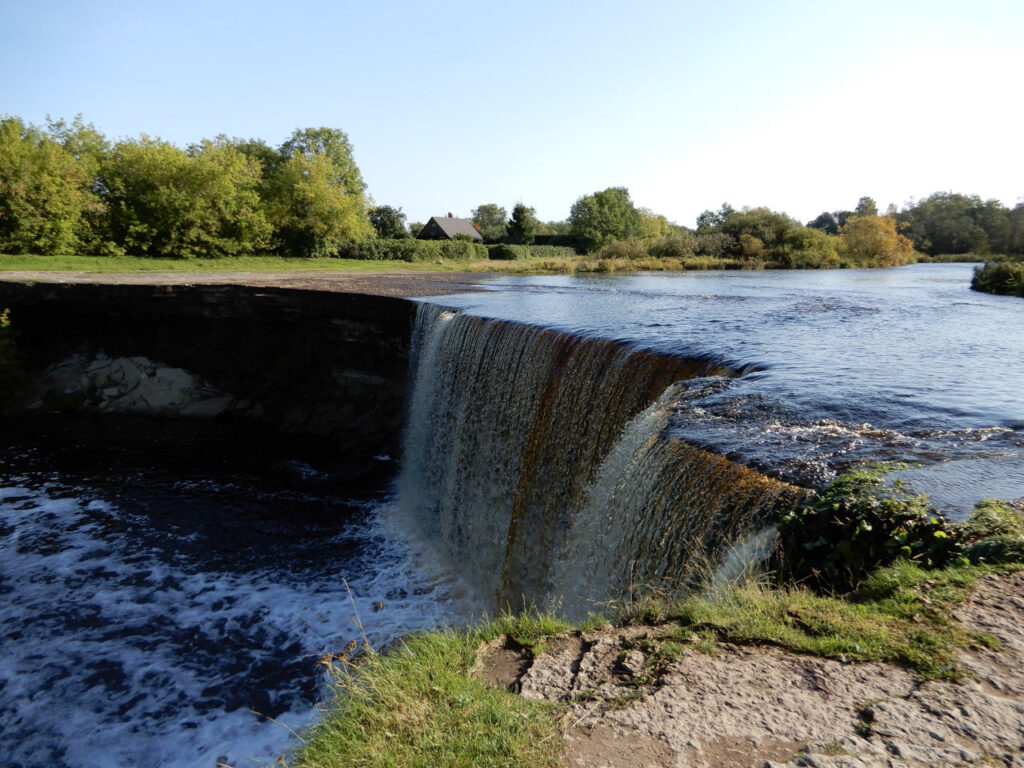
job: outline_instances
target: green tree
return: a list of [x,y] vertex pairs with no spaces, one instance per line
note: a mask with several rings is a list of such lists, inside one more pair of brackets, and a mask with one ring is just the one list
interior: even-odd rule
[[271,229],[263,210],[258,192],[262,170],[257,162],[234,147],[228,139],[205,140],[184,151],[167,142],[143,136],[138,140],[121,141],[115,146],[101,169],[100,181],[105,191],[111,232],[115,240],[131,254],[183,258],[240,255],[256,252],[269,246]]
[[841,224],[836,213],[830,212],[823,212],[813,220],[807,223],[806,227],[820,230],[831,235],[838,235]]
[[860,198],[854,212],[858,216],[862,217],[871,216],[878,216],[879,214],[876,202],[871,197],[865,196]]
[[[784,242],[788,233],[803,228],[801,224],[785,214],[772,211],[764,207],[748,208],[730,213],[719,226],[720,231],[736,240],[740,250],[733,250],[734,255],[743,255],[745,245],[747,251],[756,250],[750,238],[756,239],[763,247],[758,255],[765,256],[773,254]],[[747,239],[743,240],[744,235]]]
[[704,233],[719,228],[730,216],[737,211],[727,202],[723,203],[719,211],[706,210],[699,215],[696,222],[698,233]]
[[321,257],[333,255],[340,244],[349,241],[358,241],[372,236],[374,231],[369,221],[362,193],[349,193],[338,181],[337,167],[328,155],[321,153],[308,154],[294,154],[283,162],[275,174],[270,185],[271,190],[267,204],[270,220],[274,225],[279,243],[286,253],[297,256]]
[[400,239],[410,237],[404,223],[406,217],[401,208],[395,208],[387,205],[383,205],[372,208],[369,213],[369,220],[379,238],[388,239]]
[[361,240],[373,236],[374,230],[369,220],[364,194],[365,185],[353,158],[351,145],[346,134],[341,130],[321,127],[299,129],[281,146],[279,152],[281,159],[261,187],[263,201],[274,229],[278,247],[288,254],[298,256],[329,256],[334,254],[341,243]]
[[976,195],[969,196],[950,192],[938,192],[907,208],[898,215],[899,220],[907,224],[906,234],[913,242],[915,248],[930,255],[947,254],[981,253],[1004,250],[1012,232],[1008,210],[995,200],[983,201]]
[[569,219],[572,234],[576,236],[588,251],[596,250],[617,240],[639,238],[642,234],[642,222],[640,213],[633,205],[628,190],[623,187],[614,187],[579,198],[573,205],[570,211]]
[[539,223],[536,217],[535,209],[520,202],[513,207],[512,216],[508,227],[507,238],[509,242],[515,244],[528,245],[533,243]]
[[647,208],[640,208],[639,212],[641,220],[641,238],[649,243],[669,236],[675,229],[674,225],[663,215],[657,214]]
[[801,227],[787,231],[781,243],[775,247],[774,257],[781,265],[790,268],[831,268],[840,266],[837,237],[817,228]]
[[0,251],[63,254],[77,252],[87,239],[85,233],[89,226],[88,215],[98,213],[103,206],[93,189],[93,181],[86,166],[75,158],[74,154],[45,132],[14,117],[0,119]]
[[359,169],[354,160],[353,149],[346,133],[342,130],[325,127],[296,129],[289,139],[282,144],[280,152],[285,159],[301,156],[309,158],[323,154],[331,163],[322,167],[328,172],[326,178],[330,186],[342,189],[346,194],[363,196],[366,188]]
[[486,242],[499,242],[506,236],[508,224],[506,209],[492,203],[480,205],[472,211],[471,219]]

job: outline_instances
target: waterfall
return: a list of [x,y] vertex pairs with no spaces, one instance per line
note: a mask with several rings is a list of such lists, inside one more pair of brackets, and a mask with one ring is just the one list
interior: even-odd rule
[[584,338],[533,326],[459,314],[425,303],[419,307],[414,333],[413,385],[407,418],[397,509],[406,528],[428,544],[494,608],[555,601],[569,614],[581,614],[594,602],[622,596],[629,587],[686,583],[696,566],[709,564],[727,544],[764,526],[799,497],[800,490],[662,434],[676,393],[674,383],[698,377],[736,376],[729,367],[707,361],[660,355],[606,339]]

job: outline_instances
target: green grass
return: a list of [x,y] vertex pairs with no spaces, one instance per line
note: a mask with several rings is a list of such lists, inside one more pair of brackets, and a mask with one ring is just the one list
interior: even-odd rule
[[[956,648],[986,640],[970,634],[951,618],[952,606],[966,598],[980,573],[992,572],[985,566],[962,566],[940,570],[925,570],[911,563],[902,562],[875,572],[855,595],[844,598],[817,595],[805,589],[772,587],[761,584],[740,585],[712,598],[694,597],[660,606],[661,617],[675,627],[665,638],[672,641],[687,640],[694,645],[694,634],[705,645],[710,633],[718,640],[740,644],[771,644],[793,652],[846,661],[890,661],[914,667],[923,679],[940,678],[956,679],[964,674],[955,657]],[[628,612],[619,620],[632,621]],[[650,616],[650,605],[643,609]]]
[[335,703],[318,724],[300,737],[301,745],[289,764],[297,768],[406,767],[449,766],[552,767],[560,765],[561,742],[558,721],[564,706],[525,700],[513,693],[488,686],[468,675],[478,646],[492,637],[511,631],[524,643],[538,643],[546,634],[566,630],[567,625],[551,618],[523,616],[505,617],[475,630],[446,630],[409,636],[387,655],[365,654],[357,665],[335,666]]
[[529,258],[512,261],[486,259],[465,261],[447,260],[443,263],[323,258],[285,258],[272,256],[230,257],[215,259],[181,259],[116,256],[103,257],[79,255],[0,254],[0,275],[4,271],[70,271],[100,274],[158,272],[199,272],[212,273],[235,272],[302,272],[311,271],[349,273],[403,272],[408,273],[465,271],[470,272],[494,272],[518,274],[551,274],[626,273],[638,271],[681,271],[723,269],[762,269],[772,265],[762,262],[704,257],[623,259],[619,258],[601,258],[594,255],[569,258]]
[[273,257],[234,257],[218,259],[181,259],[122,257],[100,257],[76,255],[56,256],[25,254],[0,254],[0,271],[75,271],[93,273],[188,272],[299,272],[310,271],[347,272],[387,272],[391,271],[420,272],[458,271],[467,267],[466,263],[450,262],[443,264],[396,261],[373,261],[346,259],[308,259]]

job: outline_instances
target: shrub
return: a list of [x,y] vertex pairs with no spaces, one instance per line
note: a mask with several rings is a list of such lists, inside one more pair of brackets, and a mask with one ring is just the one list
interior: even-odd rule
[[441,258],[449,260],[460,260],[483,259],[488,258],[488,251],[486,246],[474,242],[469,239],[457,239],[446,241],[440,241],[440,252]]
[[882,479],[888,469],[877,467],[872,469],[858,470],[842,475],[813,497],[808,504],[784,517],[779,526],[783,573],[797,581],[805,581],[821,591],[847,591],[856,587],[872,570],[900,559],[910,560],[925,567],[939,567],[961,554],[959,540],[954,528],[930,508],[926,495],[906,493],[898,483],[883,488]]
[[721,258],[730,253],[735,245],[734,237],[721,232],[712,231],[698,233],[694,238],[694,255]]
[[649,255],[655,258],[665,258],[682,259],[694,254],[694,237],[688,232],[680,232],[656,240],[649,246]]
[[529,247],[521,245],[503,244],[489,246],[489,258],[493,260],[519,260],[528,258],[532,255]]
[[985,499],[977,504],[971,516],[963,525],[963,533],[967,543],[964,554],[973,563],[979,564],[984,563],[990,564],[1024,560],[1024,510],[1015,508],[1006,502],[995,499]]
[[598,254],[599,259],[603,260],[614,259],[625,259],[632,260],[645,258],[648,256],[646,247],[642,241],[635,239],[627,239],[613,242],[602,248]]
[[991,262],[982,267],[975,268],[971,286],[973,290],[998,294],[1020,296],[1024,297],[1024,263],[1016,262]]
[[390,260],[412,262],[435,262],[439,260],[487,259],[488,252],[486,246],[468,241],[444,241],[418,240],[409,238],[397,239],[371,239],[346,243],[339,246],[335,253],[335,257],[362,260]]
[[567,246],[531,244],[527,247],[531,256],[535,258],[552,259],[566,259],[573,258],[577,255],[575,249]]
[[783,266],[790,268],[833,268],[839,266],[840,261],[836,246],[839,239],[818,229],[810,228],[800,228],[787,233],[776,251],[776,257]]

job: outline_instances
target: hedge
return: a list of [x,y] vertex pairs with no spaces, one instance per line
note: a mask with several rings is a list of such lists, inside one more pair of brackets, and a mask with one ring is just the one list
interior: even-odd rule
[[344,244],[337,250],[336,257],[363,260],[390,260],[412,262],[434,262],[438,261],[484,259],[488,258],[488,248],[480,244],[462,240],[444,241],[436,241],[405,238],[403,239],[372,239]]

